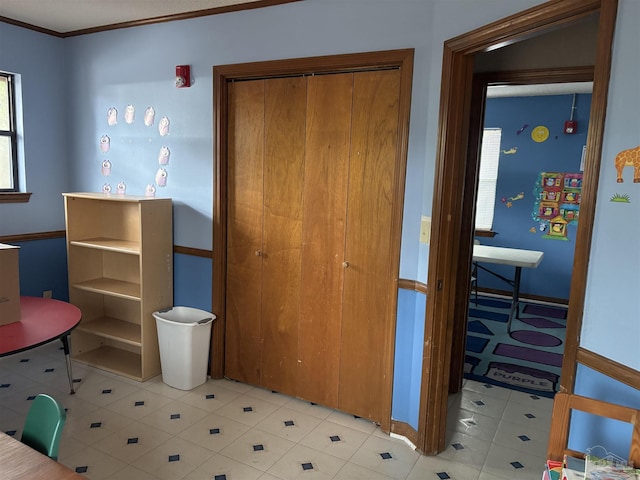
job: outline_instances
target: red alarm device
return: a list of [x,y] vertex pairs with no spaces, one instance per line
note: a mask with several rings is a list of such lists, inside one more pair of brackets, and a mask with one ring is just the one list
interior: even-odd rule
[[577,122],[573,120],[569,120],[564,122],[564,133],[567,134],[575,134],[577,131]]
[[190,87],[190,65],[180,65],[176,67],[176,76],[175,83],[177,88],[181,88]]

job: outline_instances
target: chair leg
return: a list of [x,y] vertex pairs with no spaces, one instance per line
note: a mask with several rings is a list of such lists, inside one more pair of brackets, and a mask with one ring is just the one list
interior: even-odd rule
[[477,307],[478,303],[478,272],[477,265],[474,261],[473,264],[472,277],[475,279],[474,284],[474,298],[475,304]]

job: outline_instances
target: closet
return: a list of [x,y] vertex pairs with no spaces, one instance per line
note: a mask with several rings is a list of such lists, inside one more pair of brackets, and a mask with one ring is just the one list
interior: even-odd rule
[[393,191],[403,170],[397,161],[399,146],[400,69],[391,69],[228,82],[228,125],[225,376],[341,410],[379,422],[391,414],[382,398],[390,398],[393,341],[388,338],[395,322],[398,257],[393,246],[393,218],[402,207]]

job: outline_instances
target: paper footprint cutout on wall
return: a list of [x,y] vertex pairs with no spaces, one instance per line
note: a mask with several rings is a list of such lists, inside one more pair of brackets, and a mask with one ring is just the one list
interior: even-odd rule
[[100,150],[104,153],[108,152],[110,149],[110,137],[107,135],[103,135],[100,139]]
[[158,126],[159,133],[161,136],[165,136],[169,134],[169,127],[170,123],[168,117],[165,116],[160,119]]
[[155,110],[150,106],[145,110],[144,117],[144,125],[148,127],[152,126],[154,122],[155,116]]
[[130,104],[125,107],[125,112],[124,116],[126,124],[131,124],[134,122],[135,110],[133,105]]
[[168,147],[166,146],[162,146],[159,153],[158,158],[158,163],[161,165],[166,165],[169,163],[170,155],[170,151]]
[[513,147],[510,149],[506,150],[502,150],[502,153],[506,155],[515,154],[517,151],[517,147]]
[[117,124],[117,109],[114,107],[112,107],[108,109],[107,116],[107,121],[109,126],[113,126]]
[[102,175],[105,176],[110,176],[111,172],[111,162],[107,159],[106,159],[102,162],[101,171]]
[[163,168],[159,168],[156,173],[155,179],[156,183],[159,187],[165,187],[167,183],[167,171]]

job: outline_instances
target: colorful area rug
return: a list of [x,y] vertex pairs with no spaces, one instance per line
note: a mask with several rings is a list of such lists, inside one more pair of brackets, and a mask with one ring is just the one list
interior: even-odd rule
[[469,305],[464,377],[478,381],[552,398],[558,389],[564,348],[567,308],[528,303],[521,301],[519,307],[520,319],[513,319],[510,336],[507,331],[507,323],[510,307],[510,300],[479,296],[477,302],[472,298]]

